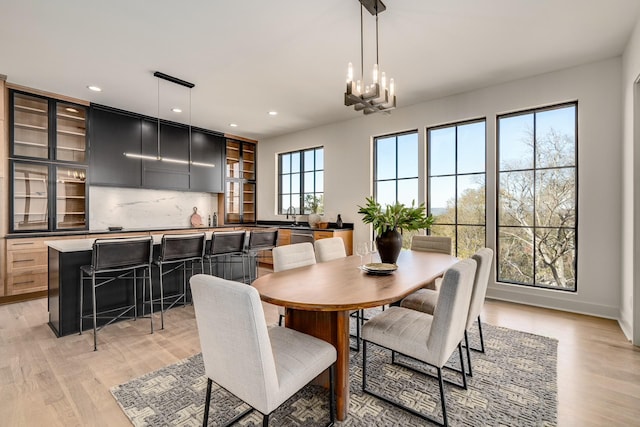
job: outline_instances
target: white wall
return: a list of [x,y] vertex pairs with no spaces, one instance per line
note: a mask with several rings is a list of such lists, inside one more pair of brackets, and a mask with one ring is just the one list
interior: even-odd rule
[[[389,115],[366,116],[353,112],[355,119],[261,141],[258,152],[258,219],[284,219],[276,214],[276,153],[316,146],[325,146],[325,210],[330,221],[341,212],[344,222],[355,222],[355,240],[367,239],[370,231],[361,221],[356,209],[371,192],[371,148],[373,136],[418,128],[422,143],[420,155],[422,175],[424,175],[424,127],[473,118],[486,117],[488,144],[487,167],[488,207],[495,206],[495,151],[495,122],[496,114],[574,100],[579,100],[579,192],[578,291],[573,293],[490,283],[489,295],[493,297],[618,319],[620,301],[621,203],[621,57],[512,82],[395,110]],[[495,247],[495,214],[490,208],[487,216],[488,246]],[[336,108],[346,108],[337,101]],[[402,104],[401,92],[397,101]]]
[[111,187],[91,186],[89,197],[90,230],[104,230],[111,226],[121,226],[127,229],[174,227],[190,227],[190,217],[193,212],[193,207],[197,207],[204,224],[207,224],[208,216],[217,210],[217,194],[208,193],[159,190],[118,188]]
[[640,151],[636,148],[640,141],[640,85],[635,83],[640,75],[640,18],[623,54],[622,82],[623,98],[623,207],[621,219],[623,228],[622,247],[622,275],[620,323],[624,332],[636,345],[640,345],[640,287],[640,263],[634,262],[637,258],[640,250],[640,225],[638,217],[640,210],[640,186],[634,184],[640,177]]

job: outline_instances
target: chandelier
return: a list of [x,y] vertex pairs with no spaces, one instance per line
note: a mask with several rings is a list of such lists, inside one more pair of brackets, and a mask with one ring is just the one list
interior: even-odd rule
[[[387,82],[386,73],[379,71],[378,38],[378,13],[382,12],[387,9],[381,0],[358,0],[361,5],[360,17],[361,23],[361,74],[360,79],[354,82],[353,77],[353,65],[349,62],[346,83],[346,90],[344,98],[346,106],[354,106],[355,111],[363,111],[365,115],[380,112],[388,112],[396,107],[395,88],[395,83],[393,77]],[[376,61],[373,66],[372,75],[372,83],[366,84],[364,80],[364,58],[363,35],[363,10],[365,8],[375,17],[376,31]]]

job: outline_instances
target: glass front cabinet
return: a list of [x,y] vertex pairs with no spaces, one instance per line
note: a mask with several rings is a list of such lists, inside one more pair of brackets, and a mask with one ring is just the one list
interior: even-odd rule
[[87,169],[86,165],[87,153],[87,112],[86,107],[70,103],[12,90],[10,98],[10,133],[11,209],[10,232],[48,231],[82,229],[87,229]]
[[256,154],[256,145],[253,143],[227,139],[226,148],[226,173],[225,204],[225,223],[229,224],[250,223],[255,223],[256,219],[256,204],[255,200],[256,184],[256,170],[255,166]]

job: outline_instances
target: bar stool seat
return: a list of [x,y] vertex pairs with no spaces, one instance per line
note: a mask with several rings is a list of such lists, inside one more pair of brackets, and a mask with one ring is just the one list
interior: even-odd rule
[[[80,266],[80,317],[80,335],[83,330],[83,320],[89,317],[93,318],[94,342],[94,351],[97,351],[97,331],[102,328],[121,318],[137,318],[137,284],[139,278],[143,279],[143,291],[147,278],[150,295],[152,294],[151,275],[151,269],[153,242],[150,236],[145,237],[102,239],[96,239],[92,247],[92,264]],[[125,279],[133,279],[126,286],[132,288],[132,299],[127,299],[126,305],[120,307],[98,310],[96,291],[104,286]],[[92,315],[84,315],[84,283],[90,280],[91,286]],[[97,326],[98,319],[110,319],[103,325]],[[151,312],[151,333],[153,333],[153,321]],[[142,276],[138,277],[138,272],[142,272]],[[133,317],[129,314],[133,310]],[[113,317],[108,315],[114,313]]]
[[[243,281],[246,277],[244,263],[242,257],[244,254],[246,235],[246,231],[233,231],[229,232],[213,232],[210,244],[207,249],[205,255],[205,260],[208,260],[209,266],[209,274],[213,276],[212,260],[216,260],[218,265],[222,264],[222,276],[218,270],[216,275],[226,279],[226,265],[232,265],[232,261],[231,257],[236,256],[241,256],[240,260],[242,264],[243,276]],[[231,267],[231,274],[233,277],[233,270]]]
[[[150,297],[149,303],[153,310],[153,303],[160,302],[161,325],[161,329],[164,329],[164,312],[177,304],[182,298],[183,306],[186,305],[187,289],[187,270],[191,271],[189,278],[194,274],[193,262],[200,261],[200,271],[204,273],[204,257],[206,241],[205,233],[198,233],[194,234],[167,234],[163,235],[161,243],[161,255],[152,262],[157,266],[159,270],[160,297],[157,301]],[[183,283],[182,292],[164,297],[163,276],[181,269]],[[165,301],[169,299],[169,304],[165,309]],[[187,262],[191,262],[191,267],[187,267]],[[169,266],[169,269],[165,270],[165,266]]]

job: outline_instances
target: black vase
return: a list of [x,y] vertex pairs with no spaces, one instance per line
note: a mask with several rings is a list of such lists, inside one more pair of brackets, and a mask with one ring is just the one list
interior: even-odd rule
[[381,260],[381,262],[395,264],[402,248],[402,235],[395,229],[393,230],[388,230],[384,232],[376,238],[377,249]]

